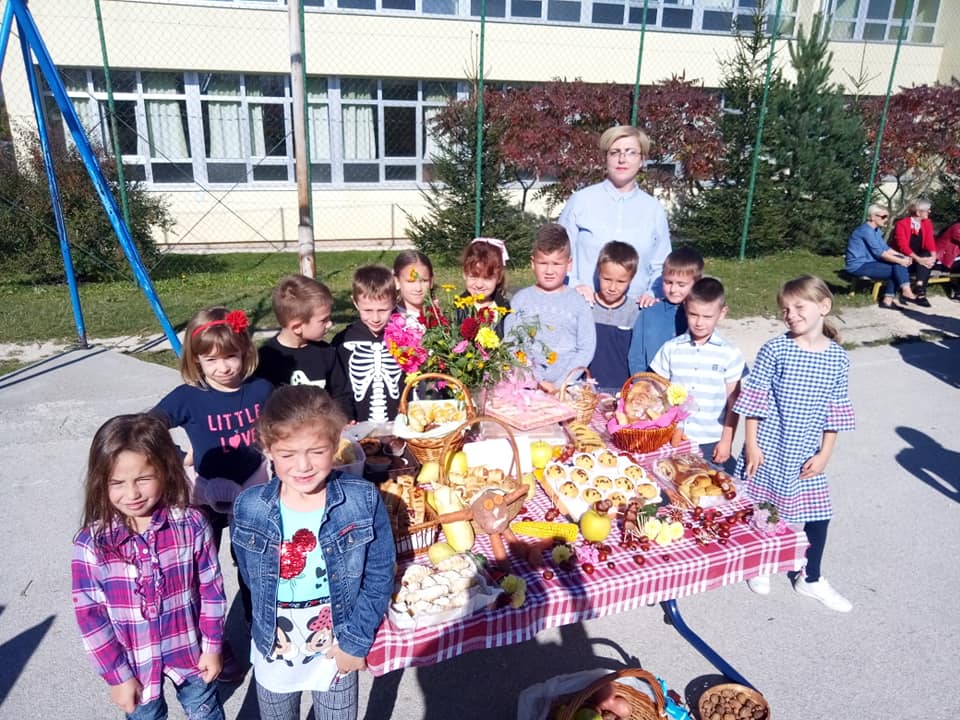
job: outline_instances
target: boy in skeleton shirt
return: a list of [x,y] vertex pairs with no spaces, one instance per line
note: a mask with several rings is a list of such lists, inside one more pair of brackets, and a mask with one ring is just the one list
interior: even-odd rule
[[384,343],[384,330],[397,304],[396,284],[391,270],[381,265],[367,265],[357,269],[353,274],[352,297],[360,317],[335,336],[332,343],[337,353],[337,364],[331,380],[331,392],[349,418],[355,421],[387,422],[393,420],[397,413],[404,375]]

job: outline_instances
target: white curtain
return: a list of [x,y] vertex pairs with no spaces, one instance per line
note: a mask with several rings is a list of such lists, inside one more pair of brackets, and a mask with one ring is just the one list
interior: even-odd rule
[[308,105],[308,127],[311,161],[329,160],[330,156],[329,127],[329,109],[327,105]]
[[207,115],[209,131],[209,140],[208,157],[215,159],[232,159],[243,158],[240,107],[240,102],[204,102],[204,109]]
[[[71,98],[72,103],[87,137],[93,143],[107,148],[109,139],[108,130],[106,126],[106,111],[102,119],[100,114],[98,104],[95,100],[88,98]],[[75,148],[75,144],[71,133],[64,127],[64,134],[69,147]],[[56,103],[50,98],[49,103],[50,110],[47,114],[48,120],[53,118],[56,110]]]
[[248,107],[251,150],[251,155],[255,157],[262,157],[266,155],[266,142],[264,134],[264,117],[263,106],[260,104],[250,104]]
[[424,108],[424,122],[425,138],[423,160],[431,161],[432,156],[440,154],[440,150],[434,137],[433,132],[433,120],[440,112],[442,108]]
[[372,160],[377,158],[377,148],[374,115],[376,108],[368,106],[344,105],[342,109],[343,123],[343,134],[344,156],[345,160]]
[[145,102],[150,146],[150,156],[155,158],[180,159],[189,157],[188,146],[181,115],[181,102],[176,100],[167,101],[149,100]]

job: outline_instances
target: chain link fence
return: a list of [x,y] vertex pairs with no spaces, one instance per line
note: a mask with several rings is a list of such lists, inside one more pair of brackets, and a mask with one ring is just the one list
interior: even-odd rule
[[[817,10],[826,11],[832,83],[841,85],[849,112],[865,118],[864,160],[855,179],[863,203],[890,168],[869,163],[884,116],[883,97],[903,86],[932,84],[960,73],[960,52],[945,43],[960,26],[942,0],[674,0],[305,0],[299,9],[281,1],[33,0],[29,7],[75,111],[108,177],[174,324],[182,326],[198,301],[246,303],[269,326],[268,294],[277,275],[297,271],[298,215],[291,56],[303,57],[303,104],[313,230],[318,250],[371,250],[385,260],[408,243],[410,220],[428,212],[424,192],[437,179],[434,158],[443,150],[431,128],[450,103],[468,102],[482,86],[491,99],[485,129],[509,113],[509,147],[498,148],[500,158],[509,157],[500,178],[511,198],[539,218],[557,216],[563,193],[539,193],[558,178],[581,170],[585,180],[602,172],[594,128],[580,120],[645,126],[655,147],[643,180],[677,215],[688,198],[725,182],[723,119],[747,114],[751,140],[759,129],[766,64],[771,57],[773,82],[793,83],[798,76],[790,55],[801,29],[810,34]],[[9,287],[37,286],[52,279],[17,254],[47,248],[46,268],[57,266],[57,227],[38,196],[45,183],[27,190],[25,177],[38,174],[35,118],[14,21],[2,77],[6,116],[0,203],[7,228],[30,240],[5,244],[2,281]],[[75,162],[72,140],[46,81],[41,81],[42,104],[65,193],[68,239],[82,279],[133,278]],[[735,34],[765,38],[754,58],[747,108],[731,105],[730,66],[744,47]],[[228,270],[263,286],[227,292],[210,279],[211,293],[176,288]],[[346,306],[349,271],[362,260],[352,257],[343,264],[318,260],[318,277],[333,282]],[[552,142],[576,145],[562,129],[581,126],[593,156],[558,146],[557,158],[548,157]],[[91,335],[101,336],[124,326],[105,311],[106,322],[88,321]],[[934,147],[915,162],[930,178],[939,174]],[[910,167],[894,204],[904,203],[920,170]],[[484,153],[465,150],[460,154],[465,174]],[[291,28],[292,12],[302,22],[302,52]],[[785,108],[770,104],[766,117],[776,123]],[[768,145],[759,144],[758,164],[769,165]],[[710,144],[694,132],[714,123]],[[215,255],[243,251],[243,260]],[[752,229],[744,222],[742,236],[748,243]],[[151,326],[147,313],[136,330]],[[449,239],[459,248],[469,237]]]

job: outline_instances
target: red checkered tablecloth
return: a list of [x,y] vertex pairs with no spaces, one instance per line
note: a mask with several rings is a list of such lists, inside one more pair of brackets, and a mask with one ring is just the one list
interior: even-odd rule
[[[592,575],[584,572],[580,563],[568,571],[555,570],[555,578],[544,580],[541,569],[533,569],[523,560],[513,559],[511,572],[524,576],[527,583],[526,603],[520,608],[487,609],[450,624],[400,631],[387,618],[381,627],[366,661],[371,672],[376,676],[401,668],[436,664],[472,651],[500,647],[530,640],[542,630],[627,611],[671,599],[682,598],[761,575],[786,572],[801,567],[807,545],[805,534],[790,529],[780,535],[761,537],[740,523],[733,527],[727,544],[701,545],[687,535],[665,547],[653,546],[645,552],[621,549],[619,529],[615,527],[608,542],[612,550],[608,559],[614,567],[598,562]],[[551,503],[540,489],[534,500],[527,503],[524,515],[540,520]],[[682,445],[639,457],[643,465],[658,457],[696,449],[685,441]],[[492,558],[487,537],[478,537],[477,549]],[[749,505],[742,500],[722,506],[723,513]],[[646,559],[641,567],[633,559],[638,552]]]

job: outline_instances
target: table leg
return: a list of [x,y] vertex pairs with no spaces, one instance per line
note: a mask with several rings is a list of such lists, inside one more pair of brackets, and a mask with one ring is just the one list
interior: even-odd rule
[[753,685],[749,682],[687,625],[680,613],[676,600],[672,599],[661,603],[672,624],[679,634],[725,676],[734,682],[755,689]]

